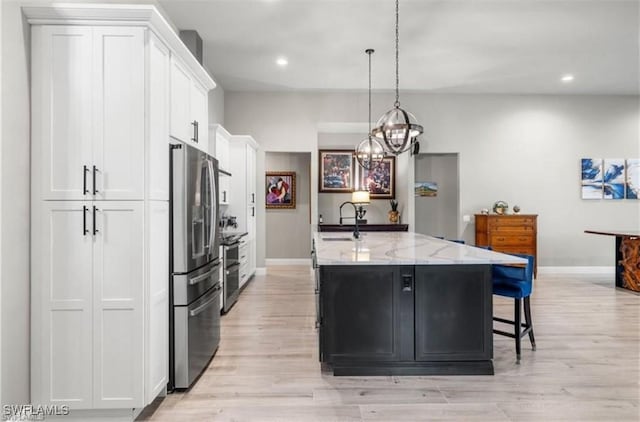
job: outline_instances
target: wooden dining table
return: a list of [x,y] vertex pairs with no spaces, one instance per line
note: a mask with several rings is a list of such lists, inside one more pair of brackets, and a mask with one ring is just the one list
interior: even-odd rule
[[616,240],[615,264],[616,272],[616,287],[618,287],[640,293],[640,230],[607,231],[585,230],[585,233],[600,235],[615,236]]

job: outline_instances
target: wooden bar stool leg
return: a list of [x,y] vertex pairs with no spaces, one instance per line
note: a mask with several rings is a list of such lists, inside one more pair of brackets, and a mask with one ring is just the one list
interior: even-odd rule
[[514,330],[516,346],[517,363],[519,364],[521,359],[521,334],[520,336],[521,330],[521,299],[515,299],[515,306],[514,310],[515,318],[514,324],[515,330]]
[[524,309],[526,324],[529,328],[529,338],[532,346],[532,350],[536,350],[535,338],[534,337],[533,327],[531,315],[530,304],[530,297],[528,296],[524,298]]

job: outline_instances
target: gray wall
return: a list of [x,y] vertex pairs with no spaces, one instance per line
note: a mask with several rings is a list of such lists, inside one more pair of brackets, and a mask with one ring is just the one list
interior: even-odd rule
[[[266,209],[266,259],[309,258],[309,238],[311,234],[310,221],[310,163],[311,157],[310,153],[303,153],[265,152],[265,171],[292,171],[296,173],[296,209]],[[264,173],[260,173],[260,180],[264,183]]]
[[2,206],[0,223],[2,262],[0,278],[2,285],[0,313],[2,339],[1,344],[1,395],[3,404],[25,404],[29,402],[30,333],[29,262],[30,169],[29,68],[30,51],[29,44],[29,25],[23,20],[19,2],[3,0],[2,5],[2,35],[1,54],[3,58],[1,86],[3,106],[2,111],[2,149],[0,166],[1,178]]
[[458,158],[457,154],[419,154],[415,159],[415,180],[423,182],[427,181],[438,183],[437,197],[415,197],[415,232],[444,237],[448,239],[456,239],[459,232],[459,195]]
[[[460,237],[472,242],[474,238],[474,222],[462,223],[462,215],[471,215],[501,199],[521,206],[523,213],[539,213],[539,255],[541,266],[611,266],[614,258],[611,239],[583,234],[586,228],[613,229],[640,227],[640,201],[585,201],[580,199],[580,157],[639,157],[639,96],[541,95],[446,95],[401,93],[402,106],[412,112],[425,128],[421,151],[432,153],[458,153],[460,170]],[[317,197],[317,162],[318,136],[328,126],[362,124],[366,134],[367,93],[263,93],[226,91],[225,96],[225,126],[233,133],[250,133],[266,151],[304,151],[312,153],[312,197]],[[400,203],[405,205],[403,222],[413,223],[413,161],[404,153],[398,162],[397,187]],[[393,97],[388,94],[374,94],[372,115],[379,116],[393,104]],[[258,212],[258,266],[264,265],[264,212]],[[258,175],[264,170],[264,154],[258,156]],[[317,219],[318,209],[314,201],[311,212]]]

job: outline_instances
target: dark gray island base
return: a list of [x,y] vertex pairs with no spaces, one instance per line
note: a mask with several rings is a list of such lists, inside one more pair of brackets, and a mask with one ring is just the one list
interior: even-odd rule
[[494,373],[492,361],[493,354],[491,265],[321,265],[316,265],[316,292],[320,361],[327,364],[335,375],[490,375]]

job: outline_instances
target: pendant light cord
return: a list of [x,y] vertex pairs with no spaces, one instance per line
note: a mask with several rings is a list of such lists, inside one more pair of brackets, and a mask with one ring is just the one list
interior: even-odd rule
[[374,51],[373,49],[369,49],[365,51],[368,55],[369,62],[368,63],[369,67],[368,94],[368,123],[369,133],[370,135],[372,130],[371,125],[371,103],[372,105],[371,96],[372,83],[371,68],[371,56]]
[[398,108],[400,107],[399,96],[399,0],[396,0],[396,12],[395,19],[396,17],[395,36],[395,54],[396,64],[395,62],[396,68],[395,67],[396,74],[396,90],[395,107]]

